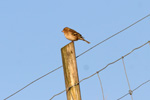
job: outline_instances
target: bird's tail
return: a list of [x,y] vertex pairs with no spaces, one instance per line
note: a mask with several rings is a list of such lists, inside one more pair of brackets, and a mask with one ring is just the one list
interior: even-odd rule
[[90,43],[90,42],[86,40],[80,35],[79,37],[78,35],[78,39],[82,40],[88,43],[89,45]]
[[89,44],[90,44],[90,42],[84,39],[82,40],[86,42]]

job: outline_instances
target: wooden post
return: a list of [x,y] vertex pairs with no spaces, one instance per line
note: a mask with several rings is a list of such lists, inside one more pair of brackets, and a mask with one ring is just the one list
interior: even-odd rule
[[[74,43],[75,42],[72,42],[68,44],[61,49],[62,58],[63,66],[65,81],[66,90],[69,90],[67,91],[66,92],[67,96],[67,100],[81,100],[81,97],[79,84],[75,86],[72,85],[74,85],[79,82],[78,75],[76,60],[75,52]],[[69,89],[69,87],[72,87],[70,86],[74,86],[73,87]]]

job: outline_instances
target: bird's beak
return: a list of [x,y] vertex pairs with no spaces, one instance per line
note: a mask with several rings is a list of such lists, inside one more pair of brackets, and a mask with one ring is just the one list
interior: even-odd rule
[[63,32],[63,31],[64,30],[60,31]]

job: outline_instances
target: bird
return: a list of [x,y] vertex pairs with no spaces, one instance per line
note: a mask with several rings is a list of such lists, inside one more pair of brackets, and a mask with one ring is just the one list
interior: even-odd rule
[[88,43],[89,45],[90,43],[90,42],[84,39],[82,35],[76,31],[68,27],[65,27],[62,31],[67,39],[73,41],[82,40]]

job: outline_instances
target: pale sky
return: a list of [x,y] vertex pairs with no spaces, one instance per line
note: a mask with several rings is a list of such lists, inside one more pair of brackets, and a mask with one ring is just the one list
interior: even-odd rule
[[[69,43],[70,41],[66,39],[61,31],[66,26],[76,30],[83,35],[84,38],[91,42],[91,44],[81,41],[76,41],[75,43],[76,55],[78,55],[100,42],[123,29],[150,13],[150,0],[91,0],[41,0],[1,0],[0,3],[0,81],[0,100],[4,99],[36,79],[62,65],[61,52],[61,48]],[[129,52],[135,48],[140,46],[149,41],[150,41],[150,16],[120,34],[99,45],[77,59],[78,72],[80,80],[91,75],[104,67],[108,64],[116,60]],[[54,95],[64,90],[65,88],[65,84],[63,72],[63,68],[60,69],[44,77],[8,99],[9,100],[49,100]],[[144,82],[150,79],[150,45],[147,45],[135,51],[130,55],[124,58],[126,69],[130,84],[132,90]],[[120,60],[99,73],[103,86],[104,93],[106,100],[116,100],[125,94],[129,91],[128,85],[125,74],[122,61]],[[97,75],[96,75],[84,81],[80,85],[82,100],[103,100],[100,84]],[[150,82],[141,87],[133,93],[133,100],[150,100]],[[65,92],[53,98],[53,100],[67,100]],[[120,100],[131,100],[130,94],[129,95]]]

